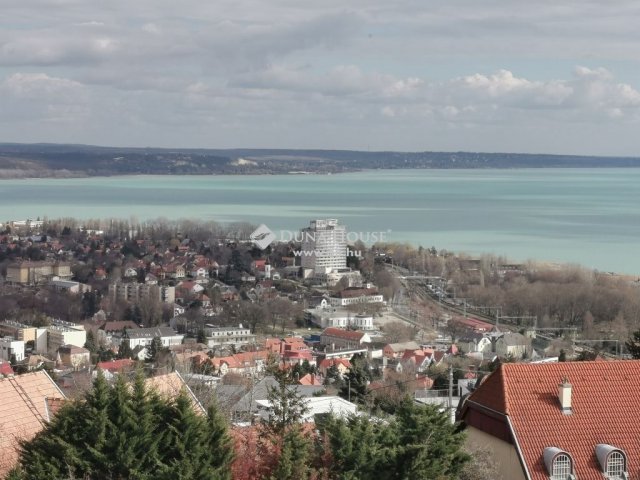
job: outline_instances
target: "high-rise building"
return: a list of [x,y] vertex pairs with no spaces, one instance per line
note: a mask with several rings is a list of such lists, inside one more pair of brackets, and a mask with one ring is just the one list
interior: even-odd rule
[[346,268],[347,246],[347,237],[345,225],[339,225],[337,219],[320,219],[311,221],[309,227],[302,230],[302,237],[301,266],[304,268],[312,269],[316,276],[328,273],[334,270]]

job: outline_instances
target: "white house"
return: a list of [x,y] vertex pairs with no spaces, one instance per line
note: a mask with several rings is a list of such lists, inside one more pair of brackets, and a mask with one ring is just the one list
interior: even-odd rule
[[[316,415],[329,414],[344,418],[357,414],[357,407],[355,404],[336,396],[322,396],[320,397],[305,397],[304,401],[307,407],[306,411],[302,417],[302,422],[313,422]],[[267,420],[272,413],[272,403],[268,400],[256,400],[260,417]]]
[[19,362],[25,359],[25,342],[22,340],[18,340],[12,337],[2,337],[0,340],[0,360],[10,361],[13,354],[15,356],[15,360]]
[[139,346],[145,346],[150,345],[152,341],[155,337],[159,337],[164,348],[174,345],[180,345],[184,337],[184,334],[179,334],[169,327],[154,327],[152,328],[143,328],[132,330],[127,330],[124,338],[128,339],[130,348],[133,349]]
[[207,325],[204,329],[205,336],[207,337],[207,345],[211,348],[224,345],[234,345],[239,346],[251,343],[255,343],[255,335],[251,334],[250,328],[244,328],[241,323],[238,327],[216,327],[212,325]]

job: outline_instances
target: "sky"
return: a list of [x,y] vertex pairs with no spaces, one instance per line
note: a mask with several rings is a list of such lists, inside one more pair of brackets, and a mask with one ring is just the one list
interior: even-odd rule
[[301,148],[414,151],[477,151],[640,156],[640,3],[635,0],[524,1],[518,0],[324,0],[319,2],[293,0],[0,0],[0,142],[46,142],[125,146],[224,148]]

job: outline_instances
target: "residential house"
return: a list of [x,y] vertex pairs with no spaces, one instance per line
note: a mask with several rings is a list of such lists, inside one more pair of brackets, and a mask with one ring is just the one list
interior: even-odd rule
[[110,344],[114,343],[118,345],[125,330],[135,330],[141,328],[132,321],[128,320],[126,321],[108,321],[101,325],[98,330],[98,335],[100,340],[103,340]]
[[334,358],[326,358],[319,362],[318,367],[318,371],[325,377],[331,367],[335,366],[338,371],[341,375],[345,375],[351,367],[350,361],[348,359]]
[[155,337],[159,337],[163,347],[168,347],[174,345],[180,345],[184,339],[184,335],[176,332],[171,328],[167,327],[153,327],[149,328],[140,328],[133,330],[127,330],[122,337],[123,342],[125,340],[129,342],[129,346],[133,351],[136,347],[140,346],[144,347],[150,345]]
[[70,345],[65,345],[60,347],[59,347],[57,352],[59,361],[63,366],[73,368],[74,370],[78,370],[82,368],[87,367],[91,364],[90,353],[88,349],[81,347]]
[[[342,418],[347,418],[357,414],[357,405],[337,396],[319,396],[317,397],[305,397],[303,400],[306,407],[300,421],[306,423],[316,421],[316,416],[321,415],[331,415]],[[270,400],[256,400],[258,410],[258,414],[262,420],[268,420],[273,414],[273,407]]]
[[384,346],[383,349],[383,355],[388,358],[398,358],[402,356],[406,350],[414,351],[420,349],[420,346],[414,341],[409,341],[407,342],[391,343]]
[[530,357],[532,353],[531,339],[519,333],[507,332],[498,338],[495,345],[495,353],[500,357],[505,358],[509,357],[517,359],[526,358]]
[[45,371],[41,370],[36,372],[15,376],[0,378],[0,453],[0,478],[4,478],[10,469],[16,466],[18,460],[19,442],[32,439],[49,422],[59,405],[60,400],[66,397]]
[[97,362],[95,374],[99,370],[103,371],[106,377],[110,377],[114,374],[129,371],[135,367],[135,361],[127,358],[128,359],[118,359],[110,361],[101,362]]
[[[276,379],[270,375],[259,380],[254,386],[249,389],[239,389],[234,385],[222,385],[218,386],[216,392],[223,407],[231,411],[234,419],[239,420],[250,420],[259,412],[259,402],[266,401],[269,397],[269,392],[278,386]],[[302,397],[307,398],[313,397],[324,390],[324,386],[314,385],[293,385],[289,388],[295,389],[296,393]]]
[[265,350],[261,350],[253,352],[243,352],[224,357],[215,357],[209,360],[214,369],[221,377],[228,373],[232,373],[245,376],[252,376],[265,370],[269,352]]
[[22,340],[18,340],[12,337],[0,337],[0,360],[21,362],[25,357],[25,342]]
[[488,376],[464,401],[459,412],[459,418],[465,427],[468,443],[485,446],[503,479],[520,480],[576,479],[581,480],[630,479],[640,477],[640,420],[637,414],[640,379],[640,360],[602,362],[566,362],[530,364],[516,363],[504,363]]
[[323,346],[327,346],[333,349],[345,349],[367,347],[371,342],[371,337],[366,332],[349,330],[330,327],[324,330],[321,335],[320,344]]

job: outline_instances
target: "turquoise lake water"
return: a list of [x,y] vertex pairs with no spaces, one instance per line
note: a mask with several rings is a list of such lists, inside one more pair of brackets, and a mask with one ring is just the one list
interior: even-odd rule
[[577,263],[600,270],[640,274],[640,169],[514,169],[510,170],[380,170],[336,175],[212,176],[138,176],[65,179],[0,180],[0,221],[41,217],[112,218],[197,218],[223,222],[246,221],[256,224],[264,223],[274,230],[299,230],[315,218],[338,218],[353,232],[384,232],[388,240],[477,254],[484,252],[505,255],[515,261],[534,259]]

